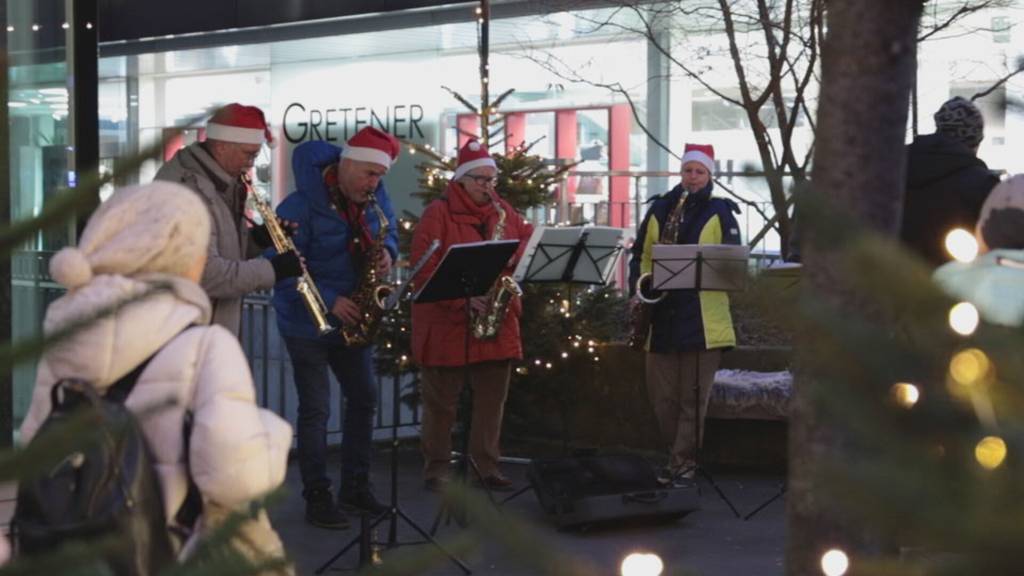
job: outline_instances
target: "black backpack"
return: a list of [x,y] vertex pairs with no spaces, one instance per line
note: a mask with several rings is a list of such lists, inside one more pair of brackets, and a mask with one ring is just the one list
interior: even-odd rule
[[[168,529],[161,491],[152,454],[137,419],[124,405],[139,376],[155,354],[111,387],[102,397],[90,383],[79,380],[60,380],[51,389],[52,410],[29,445],[44,442],[48,434],[60,434],[73,418],[85,417],[96,424],[96,437],[67,455],[45,474],[23,480],[19,485],[12,529],[20,554],[28,556],[50,553],[62,544],[72,541],[101,546],[98,558],[117,576],[150,576],[175,563],[177,545]],[[201,497],[189,474],[189,496],[176,517],[178,525],[191,527],[201,511]],[[183,431],[187,456],[191,420],[187,417]]]

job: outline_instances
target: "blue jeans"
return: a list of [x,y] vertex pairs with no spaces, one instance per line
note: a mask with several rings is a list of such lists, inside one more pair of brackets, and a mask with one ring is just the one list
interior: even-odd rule
[[348,348],[335,339],[309,339],[283,337],[292,362],[298,398],[298,416],[297,429],[299,466],[305,492],[319,488],[330,488],[331,483],[326,473],[327,427],[330,414],[330,380],[327,372],[328,366],[334,374],[346,399],[342,430],[341,473],[341,491],[351,490],[368,482],[371,454],[373,420],[377,401],[370,347]]

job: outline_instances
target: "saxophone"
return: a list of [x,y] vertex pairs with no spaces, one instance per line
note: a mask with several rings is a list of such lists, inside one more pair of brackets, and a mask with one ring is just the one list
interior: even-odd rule
[[[628,345],[635,350],[641,350],[645,348],[651,325],[655,305],[665,298],[666,293],[649,297],[644,294],[645,284],[649,285],[653,278],[653,274],[649,272],[641,275],[636,282],[636,299],[632,304],[629,311],[630,333]],[[684,188],[679,199],[670,213],[664,228],[659,236],[658,244],[675,244],[678,236],[678,232],[684,203],[689,193]],[[637,240],[642,242],[643,238]]]
[[[508,306],[513,297],[521,297],[523,293],[521,288],[511,276],[503,275],[493,284],[486,294],[487,306],[483,312],[478,312],[474,310],[471,314],[471,325],[472,333],[477,339],[488,340],[496,337],[506,315]],[[508,214],[495,194],[491,193],[492,201],[498,214],[498,218],[491,236],[490,241],[503,239]]]
[[387,305],[387,301],[394,287],[386,282],[379,273],[377,265],[385,249],[385,241],[389,228],[388,220],[372,193],[368,201],[379,220],[379,228],[377,236],[373,244],[367,252],[363,271],[356,289],[351,298],[360,310],[360,320],[354,325],[344,325],[340,331],[346,345],[352,347],[366,346],[371,344],[379,328],[382,317]]
[[[298,253],[290,237],[285,233],[270,204],[257,193],[252,186],[251,179],[248,174],[243,174],[241,180],[253,202],[254,207],[261,216],[277,253],[283,253],[290,251]],[[303,274],[297,278],[296,290],[301,297],[319,335],[327,334],[333,330],[327,318],[328,310],[321,296],[303,263]]]

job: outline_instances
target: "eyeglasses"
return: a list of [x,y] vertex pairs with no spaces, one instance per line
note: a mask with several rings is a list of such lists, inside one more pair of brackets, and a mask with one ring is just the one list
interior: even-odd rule
[[491,186],[496,185],[497,178],[489,176],[466,175],[471,179],[479,186]]

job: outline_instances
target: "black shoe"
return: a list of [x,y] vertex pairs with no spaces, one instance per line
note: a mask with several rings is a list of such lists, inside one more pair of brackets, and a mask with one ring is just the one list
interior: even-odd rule
[[364,486],[349,490],[342,490],[339,496],[339,506],[346,511],[352,513],[367,512],[373,516],[377,516],[390,510],[390,506],[377,500],[372,491],[368,486]]
[[304,495],[306,499],[305,517],[307,522],[318,527],[332,529],[347,529],[350,525],[343,512],[335,505],[333,497],[328,489],[319,488],[306,491]]

